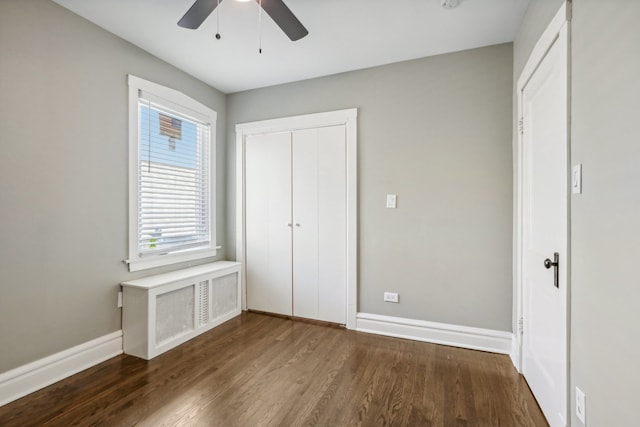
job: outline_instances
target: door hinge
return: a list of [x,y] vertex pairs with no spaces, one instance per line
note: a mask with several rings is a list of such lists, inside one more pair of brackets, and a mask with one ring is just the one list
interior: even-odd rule
[[523,327],[524,321],[523,317],[520,317],[517,323],[518,323],[518,330],[521,335],[523,334],[524,326]]
[[523,134],[524,130],[524,119],[525,118],[521,117],[518,122],[518,126],[520,134]]

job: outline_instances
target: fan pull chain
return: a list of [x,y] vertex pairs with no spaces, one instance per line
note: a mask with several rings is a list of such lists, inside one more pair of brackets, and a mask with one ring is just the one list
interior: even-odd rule
[[217,24],[217,31],[215,37],[218,41],[219,40],[221,39],[220,30],[220,0],[217,0],[216,16]]
[[259,35],[259,54],[262,54],[262,10],[263,12],[262,5],[262,0],[259,0],[259,13],[258,17]]

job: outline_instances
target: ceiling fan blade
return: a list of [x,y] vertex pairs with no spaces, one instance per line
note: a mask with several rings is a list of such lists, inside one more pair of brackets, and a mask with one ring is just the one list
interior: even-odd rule
[[[264,10],[292,41],[298,40],[308,35],[308,31],[297,18],[293,13],[285,4],[282,0],[262,0],[261,3]],[[260,3],[260,0],[255,0],[259,3]]]
[[185,14],[177,24],[181,27],[191,29],[197,29],[214,10],[218,4],[218,0],[197,0]]

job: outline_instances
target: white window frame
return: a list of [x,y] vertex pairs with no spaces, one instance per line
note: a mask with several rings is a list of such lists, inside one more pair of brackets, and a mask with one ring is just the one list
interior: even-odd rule
[[[128,75],[129,97],[129,258],[126,262],[131,272],[216,256],[218,247],[216,243],[216,193],[215,189],[216,161],[216,128],[217,112],[180,92],[132,75]],[[151,94],[157,99],[166,100],[166,106],[177,106],[194,112],[201,118],[206,119],[206,123],[210,125],[209,168],[209,217],[210,245],[205,248],[199,248],[164,254],[148,254],[141,258],[138,249],[138,185],[139,153],[139,97],[140,91]]]

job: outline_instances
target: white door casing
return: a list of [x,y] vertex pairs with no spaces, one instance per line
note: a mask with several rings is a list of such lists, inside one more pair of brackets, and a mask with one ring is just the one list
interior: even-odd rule
[[[342,274],[342,291],[335,287],[323,288],[325,292],[318,295],[317,318],[335,322],[337,312],[346,313],[346,327],[354,330],[356,324],[357,296],[357,165],[356,132],[357,109],[351,109],[282,118],[250,123],[238,124],[236,130],[236,260],[243,263],[243,269],[247,268],[246,259],[251,257],[246,237],[247,233],[246,179],[246,143],[253,136],[282,132],[298,133],[307,129],[317,128],[318,138],[324,141],[337,131],[342,134],[342,146],[337,149],[344,157],[344,178],[346,182],[341,191],[335,191],[331,180],[326,177],[319,179],[318,194],[320,205],[325,205],[322,200],[337,202],[344,200],[343,223],[335,223],[335,214],[321,206],[315,213],[317,223],[339,225],[331,229],[339,231],[340,226],[344,227],[343,239]],[[333,247],[331,252],[327,252],[335,235],[329,232],[318,233],[316,250],[323,263],[338,265],[333,257],[340,256],[340,251]],[[336,145],[329,144],[317,152],[318,158],[317,174],[331,171],[327,167],[330,158],[336,155]],[[332,267],[329,273],[318,270],[317,279],[318,287],[329,280],[339,283],[332,274],[340,274],[341,269]],[[293,230],[302,230],[307,219],[303,223],[302,218],[292,218]],[[247,309],[247,284],[244,280],[246,274],[241,276],[243,280],[243,308]],[[325,302],[333,299],[336,291],[347,297],[339,298],[342,306]],[[301,224],[296,228],[295,223]]]
[[[520,368],[548,421],[552,427],[565,426],[568,414],[568,286],[568,271],[569,259],[568,236],[569,183],[568,176],[568,25],[565,5],[560,11],[541,39],[533,53],[518,83],[519,109],[522,122],[519,141],[518,236],[517,272],[518,276],[518,316],[522,321],[520,344]],[[554,260],[554,253],[559,253],[558,288],[554,284],[554,267],[547,269],[544,264],[545,259]]]

